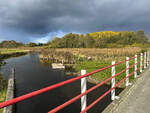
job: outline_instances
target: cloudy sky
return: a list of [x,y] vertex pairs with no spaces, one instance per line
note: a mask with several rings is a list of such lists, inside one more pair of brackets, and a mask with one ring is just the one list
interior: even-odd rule
[[119,31],[123,31],[138,30],[143,29],[150,37],[150,9],[149,4],[150,6],[150,0],[0,0],[0,41],[5,40],[14,40],[21,41],[26,43],[30,41],[39,42],[46,42],[56,36],[60,37],[67,33],[71,32],[76,33],[83,33],[101,31],[108,30]]

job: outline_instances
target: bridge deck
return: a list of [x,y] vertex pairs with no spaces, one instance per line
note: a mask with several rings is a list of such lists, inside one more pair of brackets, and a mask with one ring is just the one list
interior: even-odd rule
[[150,69],[149,67],[148,71],[145,72],[143,76],[139,78],[139,80],[130,93],[127,98],[126,98],[120,103],[118,107],[115,111],[114,113],[150,113]]

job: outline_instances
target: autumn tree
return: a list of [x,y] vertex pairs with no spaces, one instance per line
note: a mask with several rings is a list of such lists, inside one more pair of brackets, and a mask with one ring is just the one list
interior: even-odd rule
[[129,32],[127,31],[116,32],[110,31],[97,32],[84,34],[75,34],[71,33],[67,34],[61,38],[55,38],[49,42],[47,43],[51,46],[49,47],[60,48],[93,48],[91,47],[101,48],[112,47],[109,45],[113,45],[113,47],[118,47],[118,45],[127,46],[129,46],[135,44],[144,44],[148,43],[148,38],[145,34],[143,30],[140,30],[136,32],[132,31]]

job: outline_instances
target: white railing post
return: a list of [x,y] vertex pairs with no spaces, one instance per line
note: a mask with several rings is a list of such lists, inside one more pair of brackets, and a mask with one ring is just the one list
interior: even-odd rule
[[137,78],[137,55],[135,55],[135,69],[134,67],[135,71],[134,74],[134,78]]
[[[85,77],[81,79],[81,93],[84,93],[85,92],[87,88],[87,84],[86,77]],[[81,111],[83,111],[86,107],[87,106],[86,95],[85,95],[81,97]],[[86,74],[86,70],[81,70],[81,75],[85,75]],[[85,113],[86,113],[86,112],[85,111]]]
[[[119,97],[117,96],[115,96],[115,89],[111,90],[111,100],[119,99]],[[111,87],[112,89],[115,85],[115,78],[114,76],[111,80]],[[112,76],[116,75],[115,74],[115,66],[112,66]],[[115,61],[112,61],[112,65],[116,64],[115,63]]]
[[146,52],[144,52],[144,70],[146,67]]
[[[111,100],[115,100],[115,90],[114,88],[111,92]],[[112,89],[115,85],[115,78],[114,76],[111,80],[111,87]],[[115,66],[112,66],[112,76],[116,75],[115,74]],[[116,64],[115,63],[115,61],[112,61],[112,65]]]
[[[126,77],[129,75],[129,69],[128,70],[127,68],[129,68],[129,61],[129,57],[126,57],[126,67],[127,71],[126,69]],[[127,87],[129,84],[129,78],[126,78],[126,85]]]
[[143,53],[141,53],[140,60],[140,72],[142,72],[142,69],[143,65],[142,67],[143,57]]
[[147,66],[149,66],[149,51],[147,51]]
[[127,68],[126,73],[126,78],[127,76],[126,81],[126,86],[132,85],[133,84],[129,83],[129,76],[128,78],[129,74],[129,57],[126,57],[126,70]]

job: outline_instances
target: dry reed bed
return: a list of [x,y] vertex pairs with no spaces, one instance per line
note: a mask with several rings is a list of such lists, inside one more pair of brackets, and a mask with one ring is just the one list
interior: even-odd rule
[[50,63],[57,63],[70,64],[74,64],[75,63],[75,59],[74,55],[70,52],[66,51],[58,51],[55,49],[44,49],[40,51],[40,60],[44,61],[48,61]]
[[67,51],[73,53],[75,55],[79,55],[85,57],[91,56],[92,57],[95,59],[99,59],[110,58],[114,58],[115,60],[115,58],[128,56],[131,57],[129,56],[134,56],[136,54],[141,52],[141,48],[106,48],[102,49],[98,48],[65,48],[61,49],[55,49],[58,51]]
[[137,48],[136,47],[132,48],[106,48],[102,49],[98,48],[56,48],[58,49],[51,48],[47,49],[43,49],[37,50],[41,52],[40,57],[42,59],[49,59],[47,60],[51,59],[51,60],[55,59],[59,59],[60,61],[65,60],[67,60],[67,62],[73,61],[74,63],[75,58],[72,56],[74,55],[78,57],[84,57],[82,58],[92,57],[93,60],[106,60],[104,61],[111,60],[116,60],[118,61],[124,59],[128,56],[128,57],[132,57],[136,54],[139,54],[140,53],[142,49],[141,48]]

